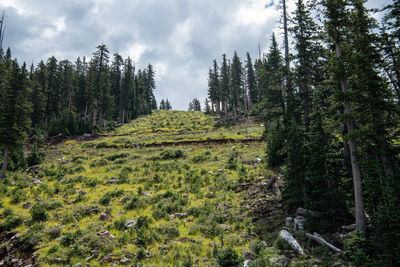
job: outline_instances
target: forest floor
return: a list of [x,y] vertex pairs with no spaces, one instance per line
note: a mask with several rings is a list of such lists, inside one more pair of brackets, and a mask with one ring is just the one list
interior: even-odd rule
[[[209,266],[252,260],[254,266],[287,266],[291,261],[292,266],[325,265],[323,260],[308,256],[299,256],[276,240],[279,232],[284,226],[285,216],[280,199],[282,183],[280,175],[266,168],[264,163],[265,143],[261,140],[263,126],[252,121],[226,126],[218,126],[216,117],[199,112],[169,111],[155,111],[152,115],[144,116],[103,135],[72,138],[48,144],[45,148],[47,156],[45,162],[26,171],[12,173],[0,186],[0,243],[0,264],[35,264],[39,266],[113,266],[117,265],[158,266]],[[276,183],[268,184],[272,178]]]

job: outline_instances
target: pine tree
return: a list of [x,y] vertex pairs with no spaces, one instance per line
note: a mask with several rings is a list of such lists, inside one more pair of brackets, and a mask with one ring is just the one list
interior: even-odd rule
[[165,103],[163,98],[160,102],[159,110],[160,109],[161,110],[165,110]]
[[114,104],[115,110],[113,116],[115,118],[121,119],[120,118],[121,108],[120,101],[124,101],[121,98],[121,89],[122,71],[121,69],[124,64],[124,61],[122,57],[117,53],[115,53],[114,56],[110,71],[110,93],[114,100]]
[[228,106],[229,98],[231,94],[230,87],[230,73],[227,60],[225,55],[224,53],[222,64],[220,70],[220,83],[219,81],[221,95],[222,109],[225,114],[225,117],[227,117],[228,111]]
[[250,107],[258,103],[258,94],[256,84],[256,77],[255,75],[251,57],[249,53],[247,52],[246,72],[246,80],[247,90],[249,98],[249,105]]
[[171,110],[172,108],[172,107],[168,99],[166,99],[165,104],[165,110]]
[[343,35],[342,31],[348,24],[348,13],[346,10],[346,1],[342,0],[325,0],[323,3],[325,7],[326,25],[326,29],[336,51],[336,56],[332,59],[335,61],[334,70],[334,77],[339,81],[343,96],[343,102],[345,118],[345,122],[347,127],[351,158],[354,188],[356,216],[356,225],[358,230],[362,232],[366,232],[366,226],[364,210],[364,200],[362,190],[362,185],[360,165],[357,153],[358,153],[357,142],[354,135],[355,130],[353,106],[349,98],[351,93],[349,89],[345,69],[346,71],[343,55]]
[[12,61],[8,69],[5,68],[5,64],[1,63],[0,68],[1,83],[0,92],[0,144],[4,150],[4,154],[2,167],[0,175],[0,180],[4,179],[7,168],[8,157],[9,151],[12,151],[25,144],[27,134],[30,124],[29,116],[31,111],[31,106],[28,100],[29,94],[27,75],[25,64],[21,67],[19,67],[17,61]]

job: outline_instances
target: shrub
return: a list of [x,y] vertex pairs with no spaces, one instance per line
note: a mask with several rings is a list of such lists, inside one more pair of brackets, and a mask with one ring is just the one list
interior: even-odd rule
[[46,221],[48,218],[48,214],[46,208],[42,203],[38,202],[31,207],[30,212],[31,216],[33,221]]
[[23,235],[21,241],[23,250],[33,250],[33,248],[41,242],[43,238],[43,234],[42,232],[45,227],[44,224],[39,223],[34,225]]
[[217,261],[219,264],[219,265],[228,267],[241,266],[243,261],[242,259],[233,248],[229,247],[217,253]]
[[180,233],[177,224],[163,224],[158,227],[157,230],[160,234],[165,235],[168,239],[172,239],[176,237],[179,237]]
[[60,226],[53,226],[55,227],[50,227],[46,232],[46,233],[51,239],[55,239],[59,237],[61,233],[62,229],[62,227]]
[[135,227],[138,229],[143,228],[148,228],[151,222],[152,221],[150,217],[146,216],[140,216],[137,220]]
[[123,217],[119,219],[114,221],[114,225],[115,229],[122,231],[125,229],[125,225],[127,221],[126,218]]
[[185,156],[185,152],[179,149],[176,150],[172,149],[167,149],[160,153],[160,159],[164,160],[175,159],[184,158]]
[[116,159],[125,158],[129,156],[129,153],[117,153],[119,154],[114,154],[107,157],[105,158],[110,161],[115,161]]
[[136,253],[136,260],[138,260],[139,261],[144,259],[145,257],[146,259],[146,252],[143,248],[142,246]]
[[0,228],[2,228],[6,230],[6,231],[10,231],[10,230],[14,229],[23,223],[24,219],[22,216],[14,215],[10,214],[12,215],[8,215],[5,220],[4,223],[2,223]]

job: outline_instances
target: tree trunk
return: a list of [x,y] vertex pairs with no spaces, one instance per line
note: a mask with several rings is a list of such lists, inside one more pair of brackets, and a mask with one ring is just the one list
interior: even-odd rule
[[[366,227],[364,209],[364,203],[362,191],[361,173],[357,155],[357,145],[355,140],[352,135],[354,131],[354,122],[351,117],[352,113],[351,105],[346,96],[344,102],[344,112],[346,116],[346,120],[347,132],[349,136],[349,142],[351,161],[353,177],[354,192],[355,202],[355,209],[356,225],[358,230],[364,233],[366,231]],[[336,35],[334,39],[336,50],[336,55],[339,60],[343,59],[342,58],[342,52],[341,45]],[[349,92],[346,79],[342,75],[339,78],[342,90],[345,95]],[[337,33],[336,28],[334,28],[334,32]]]
[[5,174],[7,169],[8,157],[8,147],[7,144],[4,148],[4,154],[3,163],[0,175],[0,181],[5,178]]
[[95,101],[95,105],[93,111],[93,119],[92,123],[94,127],[96,124],[96,119],[97,113],[96,115],[97,111],[96,109],[97,107],[97,98]]

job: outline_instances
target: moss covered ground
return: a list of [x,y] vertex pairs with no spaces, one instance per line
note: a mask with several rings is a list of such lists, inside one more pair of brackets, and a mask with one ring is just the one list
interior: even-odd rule
[[[201,112],[157,111],[151,115],[142,117],[95,138],[78,138],[45,147],[47,158],[40,166],[29,171],[10,173],[0,187],[1,225],[3,230],[19,232],[24,248],[34,250],[34,261],[40,266],[72,266],[80,263],[84,266],[107,266],[127,264],[141,266],[213,266],[217,264],[230,264],[228,260],[243,262],[247,250],[263,266],[267,266],[269,261],[280,256],[281,251],[272,244],[262,244],[256,231],[255,216],[250,205],[260,199],[260,193],[251,191],[276,174],[266,169],[262,160],[265,153],[264,143],[255,140],[261,138],[263,126],[250,122],[228,126],[216,125],[216,118]],[[282,218],[274,218],[276,225],[267,225],[273,234],[274,227],[282,223]],[[276,200],[274,194],[261,194],[265,200]],[[212,141],[225,139],[230,142]],[[186,143],[181,141],[199,141]]]

